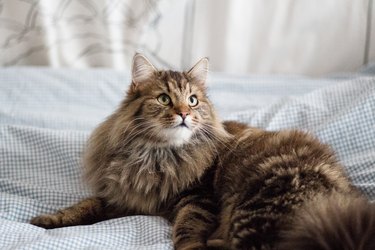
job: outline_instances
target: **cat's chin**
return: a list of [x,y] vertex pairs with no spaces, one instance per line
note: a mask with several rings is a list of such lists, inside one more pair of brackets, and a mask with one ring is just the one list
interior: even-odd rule
[[185,126],[180,126],[176,127],[163,129],[163,134],[169,146],[177,146],[175,147],[181,146],[186,143],[188,143],[193,133],[191,129]]

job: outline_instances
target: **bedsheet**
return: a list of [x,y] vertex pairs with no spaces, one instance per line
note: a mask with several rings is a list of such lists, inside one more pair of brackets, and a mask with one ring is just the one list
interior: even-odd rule
[[[171,230],[170,225],[163,218],[148,216],[135,216],[110,220],[87,226],[81,226],[47,230],[28,224],[30,218],[42,213],[47,213],[72,204],[89,195],[90,191],[81,180],[80,161],[85,142],[93,128],[114,110],[124,95],[129,83],[128,73],[105,69],[85,70],[51,69],[41,68],[8,68],[0,70],[0,249],[174,249],[170,240]],[[309,78],[301,76],[236,76],[217,73],[210,74],[209,85],[209,94],[222,119],[233,119],[270,130],[286,128],[299,128],[314,133],[323,141],[332,145],[353,181],[370,199],[375,200],[375,67],[350,75],[343,74],[324,78]]]

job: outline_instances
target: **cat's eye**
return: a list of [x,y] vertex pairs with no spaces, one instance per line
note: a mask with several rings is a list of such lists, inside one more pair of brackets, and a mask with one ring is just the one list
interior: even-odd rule
[[198,104],[198,100],[196,96],[197,95],[193,95],[191,96],[190,96],[188,100],[189,104],[189,106],[193,107],[197,105]]
[[160,94],[162,95],[158,96],[157,101],[158,99],[158,102],[164,105],[168,105],[172,102],[171,101],[170,97],[166,94]]

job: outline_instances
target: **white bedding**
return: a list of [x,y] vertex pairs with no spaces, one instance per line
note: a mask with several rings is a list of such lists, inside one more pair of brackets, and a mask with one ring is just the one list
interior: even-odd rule
[[[170,227],[166,221],[158,217],[138,216],[110,220],[93,225],[47,230],[27,224],[30,218],[41,213],[48,213],[69,205],[91,193],[81,180],[80,158],[86,139],[94,127],[113,111],[122,98],[129,83],[129,78],[126,73],[109,70],[59,70],[39,68],[9,68],[0,70],[0,249],[173,249],[170,239]],[[371,199],[375,200],[375,69],[371,68],[366,71],[353,75],[345,75],[321,79],[306,78],[301,76],[233,76],[213,73],[210,77],[209,91],[211,98],[223,119],[234,119],[271,130],[293,127],[311,131],[334,148],[353,180]]]

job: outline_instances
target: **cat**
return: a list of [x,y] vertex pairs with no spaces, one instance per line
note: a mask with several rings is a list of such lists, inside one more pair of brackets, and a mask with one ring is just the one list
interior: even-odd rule
[[83,161],[84,172],[87,182],[93,190],[93,196],[55,213],[36,217],[31,220],[32,225],[48,228],[90,224],[107,219],[138,214],[163,216],[172,223],[172,239],[176,249],[328,249],[375,249],[375,207],[351,183],[330,147],[321,143],[310,134],[296,130],[266,131],[233,121],[221,122],[207,96],[206,81],[208,70],[208,58],[202,58],[188,72],[158,71],[144,55],[136,54],[133,59],[132,80],[126,97],[117,110],[95,129],[88,142]]

